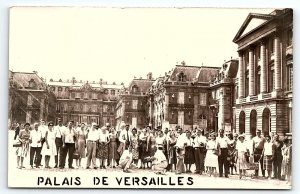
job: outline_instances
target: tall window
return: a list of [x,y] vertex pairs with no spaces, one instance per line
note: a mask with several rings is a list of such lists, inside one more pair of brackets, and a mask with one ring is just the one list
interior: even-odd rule
[[80,93],[78,92],[76,92],[76,94],[75,98],[80,98]]
[[269,92],[272,92],[275,88],[275,76],[274,69],[271,69],[270,74],[269,90]]
[[137,109],[138,104],[138,100],[133,100],[132,103],[132,109]]
[[287,68],[288,70],[288,91],[292,91],[293,87],[293,64],[289,64]]
[[178,98],[177,102],[178,100],[178,104],[184,104],[184,92],[179,92],[178,95],[179,93]]
[[198,103],[202,106],[206,106],[207,102],[206,104],[207,100],[207,96],[206,93],[200,93],[199,97],[200,95],[200,103]]
[[84,99],[88,99],[88,93],[86,91],[84,94]]
[[138,88],[135,84],[132,88],[132,92],[134,93],[138,92]]
[[103,105],[103,112],[107,112],[108,106],[107,105]]
[[259,94],[260,92],[260,85],[261,81],[260,83],[261,75],[261,73],[260,68],[258,68],[257,72],[257,76],[256,80],[257,78],[256,83],[256,94]]
[[64,112],[67,112],[68,104],[66,102],[63,107]]
[[246,72],[245,86],[245,96],[246,98],[249,94],[249,71]]
[[33,100],[31,95],[28,95],[27,101],[27,105],[30,106],[34,105],[33,104]]

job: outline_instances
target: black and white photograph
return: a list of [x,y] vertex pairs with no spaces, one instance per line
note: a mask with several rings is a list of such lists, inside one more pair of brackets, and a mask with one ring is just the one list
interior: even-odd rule
[[89,188],[144,189],[270,189],[290,190],[292,186],[293,86],[293,8],[182,8],[76,7],[16,6],[9,9],[8,120],[7,124],[8,138],[7,172],[9,188]]

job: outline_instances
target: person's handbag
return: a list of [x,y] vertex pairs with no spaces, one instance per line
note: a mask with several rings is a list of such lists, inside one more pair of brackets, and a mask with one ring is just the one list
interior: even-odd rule
[[78,151],[75,151],[73,154],[73,159],[79,159],[80,157],[80,155]]
[[22,147],[22,143],[18,140],[14,140],[13,145],[13,147]]
[[214,149],[213,151],[213,155],[214,154],[218,156],[220,155],[220,150],[218,149]]

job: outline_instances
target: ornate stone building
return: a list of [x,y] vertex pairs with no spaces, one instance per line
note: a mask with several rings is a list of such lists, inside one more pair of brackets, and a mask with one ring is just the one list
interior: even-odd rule
[[156,127],[160,126],[164,127],[173,128],[178,125],[182,127],[185,130],[196,127],[200,128],[209,129],[209,130],[213,128],[213,122],[211,122],[211,116],[209,108],[209,100],[211,97],[211,91],[210,84],[211,80],[215,78],[221,68],[216,67],[196,66],[187,66],[184,61],[182,64],[178,65],[164,76],[156,80],[153,84],[148,93],[149,99],[148,103],[149,109],[150,124]]
[[235,103],[235,80],[238,70],[238,60],[231,59],[231,60],[224,62],[224,63],[217,76],[214,81],[210,83],[211,93],[211,97],[209,101],[210,123],[212,123],[212,128],[215,132],[218,129],[223,129],[227,132],[235,130],[235,121],[233,115],[234,111],[233,107]]
[[17,122],[24,124],[26,122],[32,123],[35,122],[39,122],[39,120],[44,119],[47,121],[54,120],[55,118],[55,110],[54,106],[56,99],[53,93],[49,91],[47,86],[42,78],[38,76],[37,72],[17,72],[9,71],[9,108],[8,106],[9,114],[9,124]]
[[138,79],[133,79],[126,90],[125,87],[119,95],[118,101],[116,107],[116,122],[118,128],[122,121],[129,124],[133,127],[142,128],[149,123],[149,120],[147,114],[147,93],[149,88],[150,88],[154,81],[152,77],[152,73],[148,73],[147,78],[147,79],[140,78]]
[[117,97],[123,85],[118,85],[115,83],[109,84],[101,80],[98,82],[88,82],[78,81],[73,77],[71,80],[63,81],[61,79],[57,81],[51,79],[49,83],[50,89],[55,95],[57,97],[56,110],[56,115],[62,119],[65,124],[68,120],[73,120],[76,122],[84,122],[89,124],[94,121],[100,125],[104,125],[106,123],[110,123],[111,125],[115,125],[115,109]]
[[239,61],[239,69],[236,90],[238,91],[236,101],[235,110],[236,128],[237,132],[255,135],[257,129],[262,129],[263,133],[267,134],[271,132],[275,132],[281,135],[291,131],[292,115],[292,97],[293,75],[293,47],[292,43],[293,37],[293,13],[291,9],[286,9],[278,10],[278,9],[269,14],[264,14],[250,13],[232,41],[238,45]]

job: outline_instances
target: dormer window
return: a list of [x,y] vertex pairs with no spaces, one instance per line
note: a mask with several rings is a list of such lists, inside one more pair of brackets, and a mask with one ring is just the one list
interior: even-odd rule
[[181,71],[177,76],[177,80],[180,82],[186,81],[184,80],[185,76],[184,73]]
[[138,88],[135,84],[133,87],[132,85],[132,92],[134,93],[138,92]]
[[31,88],[35,88],[36,87],[36,83],[35,83],[34,79],[31,79],[29,82],[29,87]]

